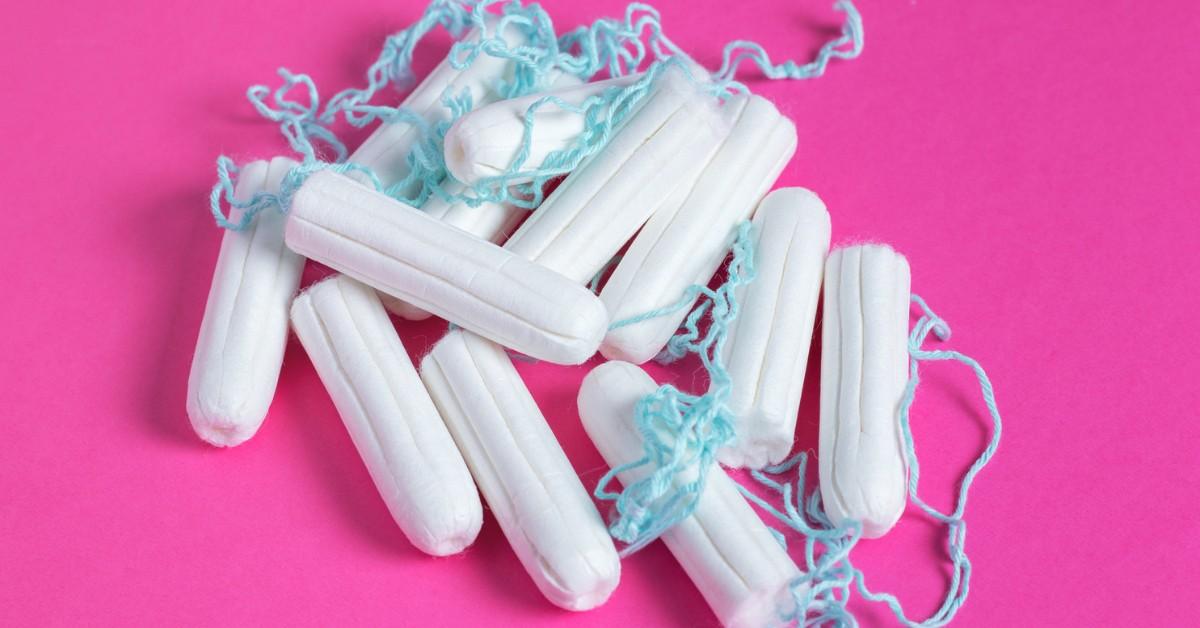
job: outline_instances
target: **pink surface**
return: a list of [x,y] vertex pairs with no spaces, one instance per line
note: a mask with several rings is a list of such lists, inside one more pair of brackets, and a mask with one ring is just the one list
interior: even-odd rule
[[[453,624],[483,621],[506,625],[706,625],[715,620],[666,550],[658,544],[625,562],[621,586],[604,608],[578,616],[554,609],[539,596],[489,515],[477,544],[459,558],[429,559],[410,547],[387,514],[308,360],[293,339],[270,418],[254,441],[227,452],[203,445],[191,434],[184,412],[186,376],[220,236],[204,208],[215,156],[266,157],[283,148],[273,128],[257,122],[241,94],[251,82],[273,82],[277,65],[309,72],[328,90],[355,83],[385,36],[418,16],[418,2],[210,2],[179,7],[143,2],[110,11],[98,3],[16,3],[0,26],[5,227],[0,238],[0,409],[6,426],[0,458],[0,625]],[[1200,14],[1191,4],[893,2],[862,0],[868,42],[862,59],[836,64],[816,83],[755,85],[797,121],[801,149],[779,183],[812,187],[830,206],[836,243],[867,239],[891,242],[911,259],[915,287],[956,329],[952,345],[981,359],[995,381],[1007,423],[1000,456],[981,477],[970,504],[968,550],[976,570],[962,625],[1175,624],[1197,616],[1198,472],[1200,337],[1197,333],[1200,135],[1196,134]],[[839,22],[825,0],[744,3],[660,1],[668,32],[703,61],[716,64],[720,43],[734,37],[756,38],[776,54],[807,58]],[[987,434],[972,380],[958,367],[931,366],[914,415],[926,493],[936,506],[949,505],[952,486]],[[899,593],[916,617],[933,611],[946,579],[939,529],[911,511],[890,537],[861,545],[854,556],[875,587]],[[590,488],[604,467],[579,425],[573,398],[586,369],[519,365],[570,458]],[[622,11],[618,0],[545,1],[561,28]],[[420,355],[444,328],[435,323],[402,326],[402,339]],[[810,378],[800,429],[802,445],[815,446],[816,380]],[[447,46],[441,35],[417,56],[427,70]],[[853,603],[867,625],[886,623],[884,609]],[[655,371],[689,384],[692,370]]]

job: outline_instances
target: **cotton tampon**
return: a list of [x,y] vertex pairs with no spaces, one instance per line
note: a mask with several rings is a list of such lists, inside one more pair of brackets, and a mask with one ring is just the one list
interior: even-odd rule
[[[484,202],[476,207],[471,207],[464,202],[448,202],[444,198],[434,195],[420,208],[429,215],[481,239],[499,244],[506,238],[528,211],[510,205],[491,202]],[[432,316],[429,312],[394,297],[381,293],[381,299],[388,310],[403,318],[410,320],[421,320]],[[456,195],[465,190],[465,186],[456,183],[444,184],[449,194]]]
[[906,504],[906,467],[898,411],[908,375],[907,333],[910,296],[910,271],[906,259],[886,245],[861,245],[833,251],[825,266],[819,446],[819,472],[823,505],[835,525],[851,519],[862,523],[864,537],[875,538],[885,534],[902,514]]
[[[691,284],[706,285],[726,255],[735,225],[749,217],[794,153],[797,140],[794,125],[768,101],[758,96],[741,96],[726,104],[728,114],[736,120],[730,133],[675,211],[660,211],[654,214],[632,243],[600,294],[614,322],[620,321],[677,303]],[[606,335],[600,351],[607,357],[641,364],[657,355],[687,315],[688,307],[675,312],[613,329]]]
[[[465,90],[469,93],[475,106],[500,99],[495,89],[500,81],[511,77],[513,65],[510,60],[481,53],[466,67],[460,70],[452,66],[449,56],[441,61],[402,102],[401,106],[421,116],[427,123],[434,124],[450,117],[450,112],[442,103],[443,96],[447,94],[456,97]],[[414,145],[422,137],[421,129],[407,122],[399,120],[394,122],[381,124],[352,154],[348,161],[371,168],[385,188],[403,179],[410,172],[406,160]],[[524,38],[517,29],[508,28],[501,32],[508,46],[524,44]],[[478,41],[480,34],[476,28],[463,37],[463,41]]]
[[[304,259],[284,247],[284,217],[275,211],[263,211],[245,231],[225,231],[213,277],[188,381],[187,412],[195,432],[204,440],[216,446],[234,446],[247,440],[258,430],[264,420],[276,388],[286,345],[288,306],[299,285]],[[270,162],[258,161],[245,166],[238,180],[234,198],[246,202],[257,192],[277,192],[282,178],[296,162],[277,157]]]
[[756,278],[751,284],[739,286],[735,294],[741,313],[730,328],[721,356],[733,383],[727,404],[734,418],[736,441],[719,452],[718,459],[728,466],[756,468],[781,462],[793,447],[798,411],[823,274],[824,261],[830,244],[830,218],[824,204],[814,193],[802,188],[780,188],[767,195],[756,210],[753,222]]
[[342,274],[313,285],[294,300],[291,310],[292,325],[314,365],[387,507],[404,534],[420,551],[437,556],[455,554],[474,542],[483,521],[480,498],[464,461],[411,362],[374,290]]
[[712,97],[703,93],[677,70],[671,68],[661,77],[645,103],[629,117],[604,149],[588,158],[541,204],[505,244],[505,248],[581,283],[590,280],[653,214],[674,210],[714,152],[729,129],[728,119],[720,114]]
[[[492,56],[483,51],[468,66],[460,70],[453,67],[448,56],[404,99],[400,106],[418,115],[431,125],[448,119],[451,113],[442,103],[443,95],[457,97],[465,91],[470,94],[473,107],[477,108],[502,98],[497,89],[501,82],[514,79],[514,63],[508,59]],[[381,124],[351,155],[348,161],[371,168],[386,189],[410,174],[406,158],[422,134],[419,128],[403,120],[393,122]],[[553,70],[546,75],[547,85],[554,88],[577,85],[581,81],[575,76]],[[525,38],[519,30],[509,27],[500,32],[507,45],[512,48],[525,44]],[[478,29],[472,29],[461,41],[478,41],[480,34]],[[488,31],[494,32],[495,21]],[[351,175],[357,179],[362,175]]]
[[[512,80],[513,66],[511,61],[482,53],[464,70],[454,69],[447,56],[400,105],[417,113],[431,124],[447,119],[451,112],[440,102],[444,93],[457,95],[465,89],[471,94],[473,104],[477,107],[500,99],[496,87],[501,80]],[[349,158],[350,162],[370,168],[384,188],[390,187],[409,174],[406,158],[422,135],[420,129],[403,120],[380,125]],[[509,235],[526,211],[499,203],[484,203],[476,207],[469,207],[464,202],[451,203],[434,194],[421,208],[428,213],[485,240],[497,242]],[[386,309],[405,319],[422,320],[431,315],[428,311],[392,296],[380,293]],[[580,84],[577,77],[555,71],[549,83],[554,87],[567,87]],[[524,38],[512,28],[502,31],[508,45],[520,45]],[[448,180],[443,185],[451,196],[462,193],[466,187]],[[350,177],[366,184],[368,177],[356,171],[350,171]],[[473,29],[464,37],[464,41],[476,41],[479,37],[478,29]]]
[[[442,103],[443,94],[457,96],[465,90],[470,93],[473,106],[478,107],[501,98],[496,89],[500,82],[513,79],[513,62],[482,53],[468,66],[460,70],[453,67],[448,56],[433,70],[400,105],[416,113],[431,125],[446,120],[451,113]],[[350,162],[370,169],[385,189],[404,179],[410,172],[406,159],[422,134],[419,128],[402,120],[380,125],[349,158]],[[526,211],[507,205],[488,202],[473,208],[462,202],[450,203],[435,194],[421,207],[425,211],[485,240],[496,242],[509,234]],[[405,319],[422,320],[432,315],[427,311],[397,298],[380,293],[386,309]],[[578,85],[581,81],[573,75],[553,70],[548,75],[548,82],[552,87],[561,88]],[[524,38],[519,31],[509,28],[502,31],[504,39],[509,46],[523,45]],[[465,187],[450,180],[442,183],[448,193],[454,195],[461,194]],[[367,184],[369,177],[361,172],[351,170],[347,176]],[[464,41],[477,41],[480,36],[478,29],[473,29],[464,37]],[[411,190],[399,190],[403,194],[412,194]]]
[[[693,514],[665,532],[661,538],[695,584],[722,624],[726,626],[761,626],[780,624],[779,614],[794,608],[789,590],[792,580],[800,574],[799,569],[738,491],[732,480],[715,465],[707,474],[707,483]],[[597,366],[585,378],[579,391],[578,404],[581,420],[590,438],[612,468],[638,460],[643,455],[642,440],[633,422],[636,403],[658,387],[642,369],[629,363],[613,361]],[[643,478],[648,472],[647,467],[635,467],[617,475],[626,486]]]
[[[601,94],[611,88],[625,87],[641,76],[631,75],[614,79],[555,89],[519,98],[502,100],[475,109],[456,120],[445,135],[444,150],[447,170],[459,181],[472,185],[482,179],[503,174],[514,161],[520,151],[525,133],[525,118],[528,110],[539,100],[553,96],[571,105],[580,106],[589,98]],[[534,111],[529,150],[521,169],[533,168],[542,164],[546,156],[552,152],[569,148],[585,130],[585,120],[582,114],[566,110],[553,103],[546,103]]]
[[310,176],[295,195],[285,231],[286,242],[294,251],[528,356],[560,364],[579,364],[593,355],[608,323],[603,305],[590,291],[551,271],[333,172],[322,171]]
[[568,610],[587,610],[603,604],[619,581],[620,562],[604,523],[504,349],[462,329],[448,333],[421,362],[421,376],[472,471],[478,485],[517,556],[544,595],[553,603]]

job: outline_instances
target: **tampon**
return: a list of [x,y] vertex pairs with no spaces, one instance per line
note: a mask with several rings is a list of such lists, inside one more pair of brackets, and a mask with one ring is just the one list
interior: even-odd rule
[[[707,483],[693,514],[665,532],[661,537],[723,625],[755,627],[780,624],[779,614],[794,608],[789,588],[793,579],[801,574],[798,568],[724,472],[716,465],[707,474]],[[597,366],[583,379],[578,398],[579,413],[586,433],[612,468],[638,460],[643,454],[641,437],[634,425],[635,406],[639,399],[655,391],[657,385],[642,369],[629,363],[614,361]],[[619,479],[627,486],[648,474],[647,467],[635,467],[619,474]]]
[[528,261],[339,174],[323,170],[309,177],[294,197],[285,232],[287,245],[294,251],[530,357],[560,364],[580,364],[594,354],[608,322],[604,306],[590,291],[549,270]]
[[[304,259],[284,247],[284,216],[270,210],[261,212],[245,231],[226,230],[223,236],[188,380],[187,411],[193,430],[204,440],[216,446],[235,446],[249,439],[261,426],[275,392],[287,340],[288,306],[298,288]],[[257,192],[277,192],[282,178],[296,162],[278,157],[269,162],[259,160],[243,167],[234,196],[240,201],[247,201]],[[232,221],[237,222],[241,210],[233,209]]]
[[712,97],[703,93],[678,70],[672,68],[659,78],[652,94],[625,122],[605,148],[587,159],[539,206],[506,243],[505,248],[581,283],[590,281],[653,214],[674,211],[685,197],[680,192],[689,189],[730,128]]
[[[475,109],[456,120],[445,135],[444,147],[446,168],[457,181],[473,184],[482,179],[503,174],[514,161],[521,147],[525,133],[525,118],[529,109],[542,98],[554,96],[571,105],[580,106],[590,97],[602,94],[607,89],[627,86],[642,76],[636,74],[619,78],[556,89],[523,97],[498,101]],[[570,148],[575,140],[585,131],[584,115],[563,109],[554,103],[546,103],[535,112],[528,153],[521,169],[537,168],[551,152]]]
[[[656,212],[641,230],[603,288],[600,296],[614,321],[620,321],[677,303],[692,284],[706,285],[727,254],[736,223],[749,218],[755,206],[767,192],[795,151],[797,140],[794,125],[768,101],[758,96],[739,96],[725,106],[735,122],[729,134],[675,210]],[[606,335],[600,350],[607,358],[643,363],[659,353],[691,309],[682,308],[675,312],[613,329]]]
[[907,337],[910,299],[910,270],[905,258],[886,245],[864,245],[835,250],[828,258],[825,269],[819,443],[819,472],[823,504],[835,525],[850,519],[862,523],[865,538],[878,538],[887,532],[901,516],[906,504],[906,466],[899,420],[899,405],[908,377]]
[[753,218],[756,277],[752,283],[738,287],[735,293],[741,312],[731,327],[723,349],[723,360],[733,383],[728,406],[735,419],[736,441],[719,452],[718,459],[727,466],[757,468],[783,461],[793,446],[798,412],[824,268],[830,241],[830,218],[824,204],[814,193],[802,188],[780,188],[765,196]]
[[[441,103],[445,93],[456,97],[465,90],[469,92],[475,107],[500,99],[494,88],[500,81],[511,77],[513,67],[510,60],[481,53],[466,67],[460,70],[451,65],[449,56],[441,61],[402,102],[401,106],[419,115],[431,125],[450,117],[450,111]],[[410,172],[406,160],[413,146],[421,138],[421,129],[403,121],[382,124],[352,153],[348,161],[371,168],[385,188],[403,179]],[[501,32],[508,46],[524,44],[524,38],[518,30],[509,27]],[[481,35],[477,29],[473,29],[463,37],[463,41],[477,41]]]
[[[476,207],[471,207],[464,202],[451,203],[439,196],[434,195],[420,209],[431,216],[481,239],[500,244],[515,228],[527,211],[514,206],[491,202],[485,202]],[[393,313],[408,320],[422,320],[431,316],[429,312],[394,297],[381,293],[380,295],[386,308]],[[449,194],[459,194],[466,188],[461,183],[444,184]]]
[[420,550],[437,557],[457,553],[475,541],[483,520],[479,495],[464,461],[411,362],[375,291],[343,274],[313,285],[294,300],[291,310],[292,326],[314,365],[387,507],[406,537]]
[[[483,51],[468,66],[460,70],[453,67],[448,56],[404,99],[400,106],[420,115],[430,125],[449,119],[450,110],[441,103],[444,95],[457,97],[465,90],[470,93],[473,107],[477,108],[502,98],[496,89],[501,82],[513,80],[514,66],[511,60],[492,56]],[[370,167],[386,189],[408,175],[409,169],[406,160],[414,145],[421,137],[420,129],[406,122],[400,120],[382,124],[351,154],[348,162]],[[578,77],[553,70],[548,76],[548,85],[553,88],[576,85],[581,82]],[[500,32],[510,49],[525,44],[525,38],[519,30],[509,27]],[[477,41],[481,35],[477,29],[473,29],[463,37],[463,41]],[[488,30],[494,32],[495,20]]]
[[618,584],[621,563],[602,519],[505,351],[499,346],[461,329],[448,333],[421,362],[421,376],[469,466],[480,489],[515,553],[542,593],[553,603],[568,610],[587,610],[603,604]]
[[[400,105],[420,115],[430,125],[449,118],[450,112],[442,103],[443,94],[457,96],[465,89],[471,94],[473,106],[478,107],[500,99],[496,87],[500,81],[513,79],[512,61],[482,53],[463,70],[453,68],[447,56],[414,90]],[[381,124],[349,158],[350,162],[370,168],[385,189],[405,178],[410,172],[406,160],[414,145],[421,137],[421,130],[404,120]],[[472,208],[463,203],[449,203],[435,195],[421,207],[425,211],[483,239],[496,242],[509,234],[526,211],[506,205],[488,203]],[[403,300],[381,293],[385,308],[403,318],[417,320],[428,318],[430,313]],[[578,77],[554,70],[549,84],[553,87],[566,87],[580,84]],[[522,45],[525,39],[519,31],[510,28],[503,30],[503,37],[510,46]],[[443,184],[451,194],[460,194],[465,187],[448,181]],[[362,172],[350,171],[348,176],[366,184],[368,179]],[[479,30],[473,29],[464,37],[464,41],[478,41]],[[415,190],[401,190],[406,195]]]

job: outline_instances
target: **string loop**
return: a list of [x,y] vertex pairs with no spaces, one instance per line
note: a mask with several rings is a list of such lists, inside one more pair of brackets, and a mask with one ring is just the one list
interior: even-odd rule
[[[806,508],[800,509],[799,502],[805,499],[805,465],[808,455],[803,451],[780,465],[750,473],[757,482],[779,496],[783,504],[782,511],[743,487],[739,487],[744,496],[773,518],[803,537],[805,542],[806,573],[791,584],[796,609],[789,619],[799,624],[852,626],[857,624],[846,608],[852,589],[868,601],[884,603],[902,624],[909,627],[932,628],[943,626],[952,620],[967,598],[971,573],[971,563],[965,551],[966,532],[965,511],[969,491],[979,473],[994,456],[999,445],[1002,424],[992,384],[982,367],[976,360],[957,351],[924,349],[924,345],[931,333],[942,341],[950,339],[950,326],[932,311],[921,297],[913,295],[912,300],[923,312],[909,335],[910,376],[899,405],[899,417],[905,454],[909,469],[908,492],[910,501],[927,515],[947,526],[946,549],[952,567],[951,580],[941,605],[930,617],[922,621],[912,620],[906,615],[898,598],[891,593],[874,593],[867,587],[864,573],[852,565],[849,553],[861,538],[861,524],[851,521],[835,527],[820,505],[820,491],[815,489],[808,494]],[[993,423],[991,439],[960,481],[953,511],[945,514],[928,505],[918,492],[920,469],[910,423],[910,413],[919,381],[919,365],[927,361],[957,361],[970,367],[976,376],[984,402]],[[781,482],[768,477],[796,470],[796,480]]]

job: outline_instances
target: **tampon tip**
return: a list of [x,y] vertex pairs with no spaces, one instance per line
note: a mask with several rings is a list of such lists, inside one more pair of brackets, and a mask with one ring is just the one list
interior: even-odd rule
[[266,416],[239,416],[236,410],[209,407],[197,400],[189,400],[187,411],[190,422],[196,434],[207,443],[219,447],[231,447],[239,445],[250,439],[257,431]]

